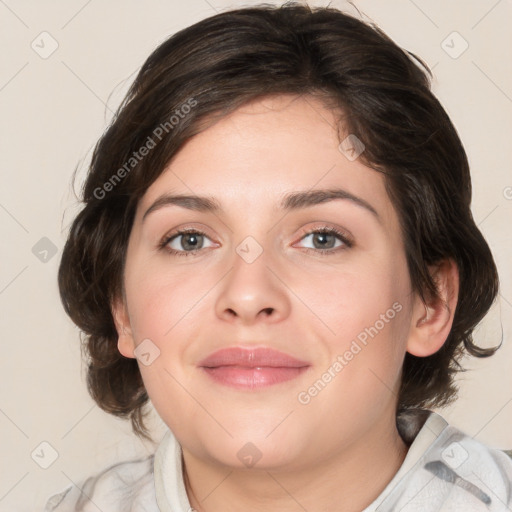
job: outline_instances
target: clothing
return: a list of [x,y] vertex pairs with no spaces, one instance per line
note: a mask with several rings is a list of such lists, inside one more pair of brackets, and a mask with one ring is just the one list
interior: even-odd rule
[[[409,446],[408,452],[399,470],[383,491],[363,512],[412,512],[485,511],[489,512],[512,510],[512,458],[503,451],[490,448],[468,436],[448,423],[437,413],[418,409],[404,412],[397,417],[397,425],[400,435]],[[45,512],[97,512],[99,508],[104,512],[192,512],[182,476],[182,448],[172,433],[168,430],[154,456],[142,460],[117,464],[94,478],[89,478],[79,490],[75,485],[51,498],[46,505]]]

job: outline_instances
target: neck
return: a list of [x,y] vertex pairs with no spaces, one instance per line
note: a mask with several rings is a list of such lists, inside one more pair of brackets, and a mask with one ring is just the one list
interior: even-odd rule
[[376,429],[358,443],[353,444],[312,467],[299,466],[295,471],[270,471],[253,468],[249,471],[222,467],[216,467],[196,458],[183,448],[185,485],[191,506],[198,512],[233,512],[241,510],[252,512],[263,510],[284,512],[302,510],[349,512],[361,511],[375,500],[398,471],[407,453],[407,449],[394,424],[391,430],[387,424],[388,434],[384,436],[382,430]]

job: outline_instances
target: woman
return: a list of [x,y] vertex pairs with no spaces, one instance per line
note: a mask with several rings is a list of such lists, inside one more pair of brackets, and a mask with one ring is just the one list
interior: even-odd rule
[[377,29],[336,10],[288,4],[278,8],[265,5],[222,13],[178,32],[154,51],[146,61],[109,129],[96,146],[83,194],[84,207],[73,223],[60,265],[59,284],[66,312],[87,335],[89,391],[107,412],[131,418],[135,431],[145,436],[144,407],[149,399],[169,429],[154,458],[118,465],[51,499],[46,510],[147,510],[155,511],[306,510],[324,511],[447,510],[500,510],[511,502],[512,463],[504,452],[481,445],[427,409],[446,404],[457,396],[453,381],[461,355],[488,356],[496,350],[476,347],[471,333],[495,300],[499,283],[491,252],[470,214],[471,187],[467,157],[450,119],[430,90],[426,66]]

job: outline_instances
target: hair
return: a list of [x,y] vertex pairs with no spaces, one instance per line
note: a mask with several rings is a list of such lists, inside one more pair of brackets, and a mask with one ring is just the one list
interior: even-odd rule
[[266,4],[219,13],[180,31],[159,45],[145,62],[106,131],[95,146],[82,193],[83,207],[73,221],[63,252],[58,275],[60,294],[66,312],[81,330],[88,363],[87,383],[90,394],[102,409],[117,416],[130,417],[135,433],[147,437],[144,405],[149,401],[136,360],[122,356],[117,349],[117,333],[111,310],[113,302],[123,296],[123,271],[127,246],[138,201],[190,138],[245,104],[269,95],[288,94],[318,98],[327,106],[338,107],[344,116],[338,121],[346,132],[357,136],[366,147],[359,157],[364,164],[385,175],[386,189],[398,213],[412,287],[422,299],[439,296],[429,267],[451,258],[459,269],[460,287],[452,328],[441,350],[427,357],[416,357],[406,352],[396,410],[447,406],[456,396],[455,374],[463,369],[458,360],[466,353],[479,357],[490,356],[500,347],[481,348],[473,343],[472,332],[491,306],[498,292],[498,273],[490,250],[471,214],[471,183],[467,156],[451,120],[430,89],[431,71],[417,56],[399,47],[374,24],[365,22],[333,8],[307,6],[290,2],[278,7]]

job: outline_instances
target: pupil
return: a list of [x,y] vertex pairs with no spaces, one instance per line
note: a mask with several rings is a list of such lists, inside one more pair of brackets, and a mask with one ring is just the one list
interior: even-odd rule
[[331,248],[333,244],[326,244],[327,240],[326,241],[327,237],[333,237],[333,235],[326,233],[317,233],[317,239],[314,239],[315,241],[319,239],[321,248],[325,248],[327,246],[325,245],[329,245],[329,248]]
[[[198,244],[198,235],[194,234],[186,234],[184,238],[184,243],[182,243],[184,249],[188,248],[192,249],[196,249]],[[192,240],[192,243],[190,243],[190,240]]]

